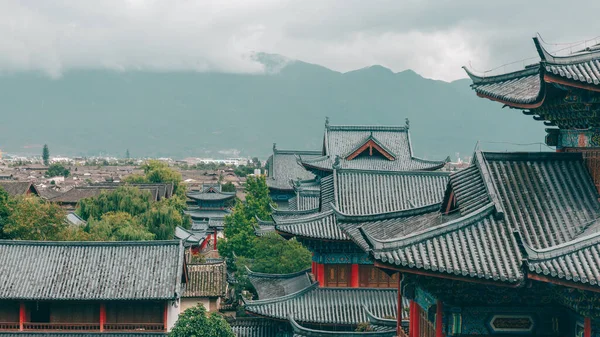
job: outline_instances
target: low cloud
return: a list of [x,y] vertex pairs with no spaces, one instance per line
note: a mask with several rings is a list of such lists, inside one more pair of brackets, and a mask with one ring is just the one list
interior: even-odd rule
[[[401,1],[381,0],[369,1],[347,0],[326,1],[318,0],[293,1],[289,0],[229,0],[207,1],[179,0],[110,0],[96,1],[66,0],[58,1],[0,0],[0,72],[37,70],[56,78],[69,69],[94,69],[172,71],[208,71],[246,73],[258,73],[266,71],[253,55],[262,52],[284,55],[289,58],[320,64],[338,71],[347,71],[379,63],[395,71],[412,69],[426,77],[450,81],[465,76],[459,67],[471,62],[474,68],[486,70],[508,62],[536,56],[530,38],[538,31],[551,41],[576,41],[594,37],[598,32],[586,30],[583,22],[595,22],[600,2],[590,1],[584,6],[564,6],[564,1],[546,0],[490,2],[470,0],[411,0]],[[549,45],[549,49],[559,49],[562,45]]]

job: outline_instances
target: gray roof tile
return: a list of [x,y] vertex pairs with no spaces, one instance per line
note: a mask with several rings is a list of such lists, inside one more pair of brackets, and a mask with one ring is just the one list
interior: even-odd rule
[[226,263],[223,261],[215,263],[193,264],[188,265],[188,281],[185,286],[185,290],[182,297],[192,298],[201,297],[220,297],[225,296],[227,289]]
[[144,299],[174,299],[181,293],[180,286],[183,267],[183,247],[179,241],[106,242],[52,242],[30,241],[0,241],[0,299],[45,300],[121,300]]
[[248,270],[248,279],[254,287],[260,300],[280,297],[295,293],[313,284],[309,276],[310,268],[299,272],[287,274],[271,274],[255,272]]
[[305,158],[312,158],[321,155],[321,152],[317,151],[297,151],[279,150],[274,147],[274,153],[269,159],[269,163],[270,167],[266,181],[269,187],[275,189],[292,191],[293,189],[291,181],[300,180],[306,180],[313,179],[314,175],[302,167],[297,160],[298,156],[301,156]]

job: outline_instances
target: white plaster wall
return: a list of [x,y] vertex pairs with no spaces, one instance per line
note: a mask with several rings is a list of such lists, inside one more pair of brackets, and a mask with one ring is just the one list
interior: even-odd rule
[[167,331],[171,331],[171,330],[174,326],[179,316],[181,307],[180,299],[178,299],[173,301],[169,301],[167,305]]
[[184,298],[182,299],[181,300],[181,312],[185,311],[187,309],[195,306],[200,303],[203,304],[206,310],[209,311],[210,309],[209,299],[207,298]]

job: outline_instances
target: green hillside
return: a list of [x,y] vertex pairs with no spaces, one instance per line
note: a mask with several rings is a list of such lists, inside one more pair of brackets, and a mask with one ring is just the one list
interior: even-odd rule
[[[501,105],[477,97],[469,87],[470,80],[461,80],[450,83],[425,79],[412,71],[395,73],[378,65],[346,73],[339,73],[320,66],[296,61],[288,64],[276,73],[261,75],[181,72],[163,73],[95,71],[72,71],[55,80],[37,73],[15,73],[0,76],[0,150],[12,153],[41,153],[41,144],[48,143],[53,154],[76,155],[96,155],[101,153],[123,156],[127,147],[133,156],[168,156],[179,158],[190,156],[228,157],[232,148],[244,155],[268,156],[274,141],[283,149],[320,149],[325,116],[329,116],[332,124],[402,124],[409,117],[415,154],[424,158],[440,159],[458,152],[464,157],[472,152],[477,141],[522,143],[543,142],[544,126],[515,110],[501,109]],[[540,146],[518,147],[505,144],[482,143],[481,148],[489,150],[539,150]]]

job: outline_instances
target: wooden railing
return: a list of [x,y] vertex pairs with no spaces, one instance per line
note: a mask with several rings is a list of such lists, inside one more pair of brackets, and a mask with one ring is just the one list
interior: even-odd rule
[[49,330],[72,331],[100,331],[100,323],[41,323],[23,322],[23,330]]
[[163,323],[104,323],[104,331],[164,331],[165,327]]
[[18,322],[0,322],[0,330],[6,331],[7,330],[19,330],[20,328],[20,323]]
[[433,323],[429,321],[429,320],[427,316],[427,312],[419,308],[419,337],[435,337],[436,335],[435,327]]

